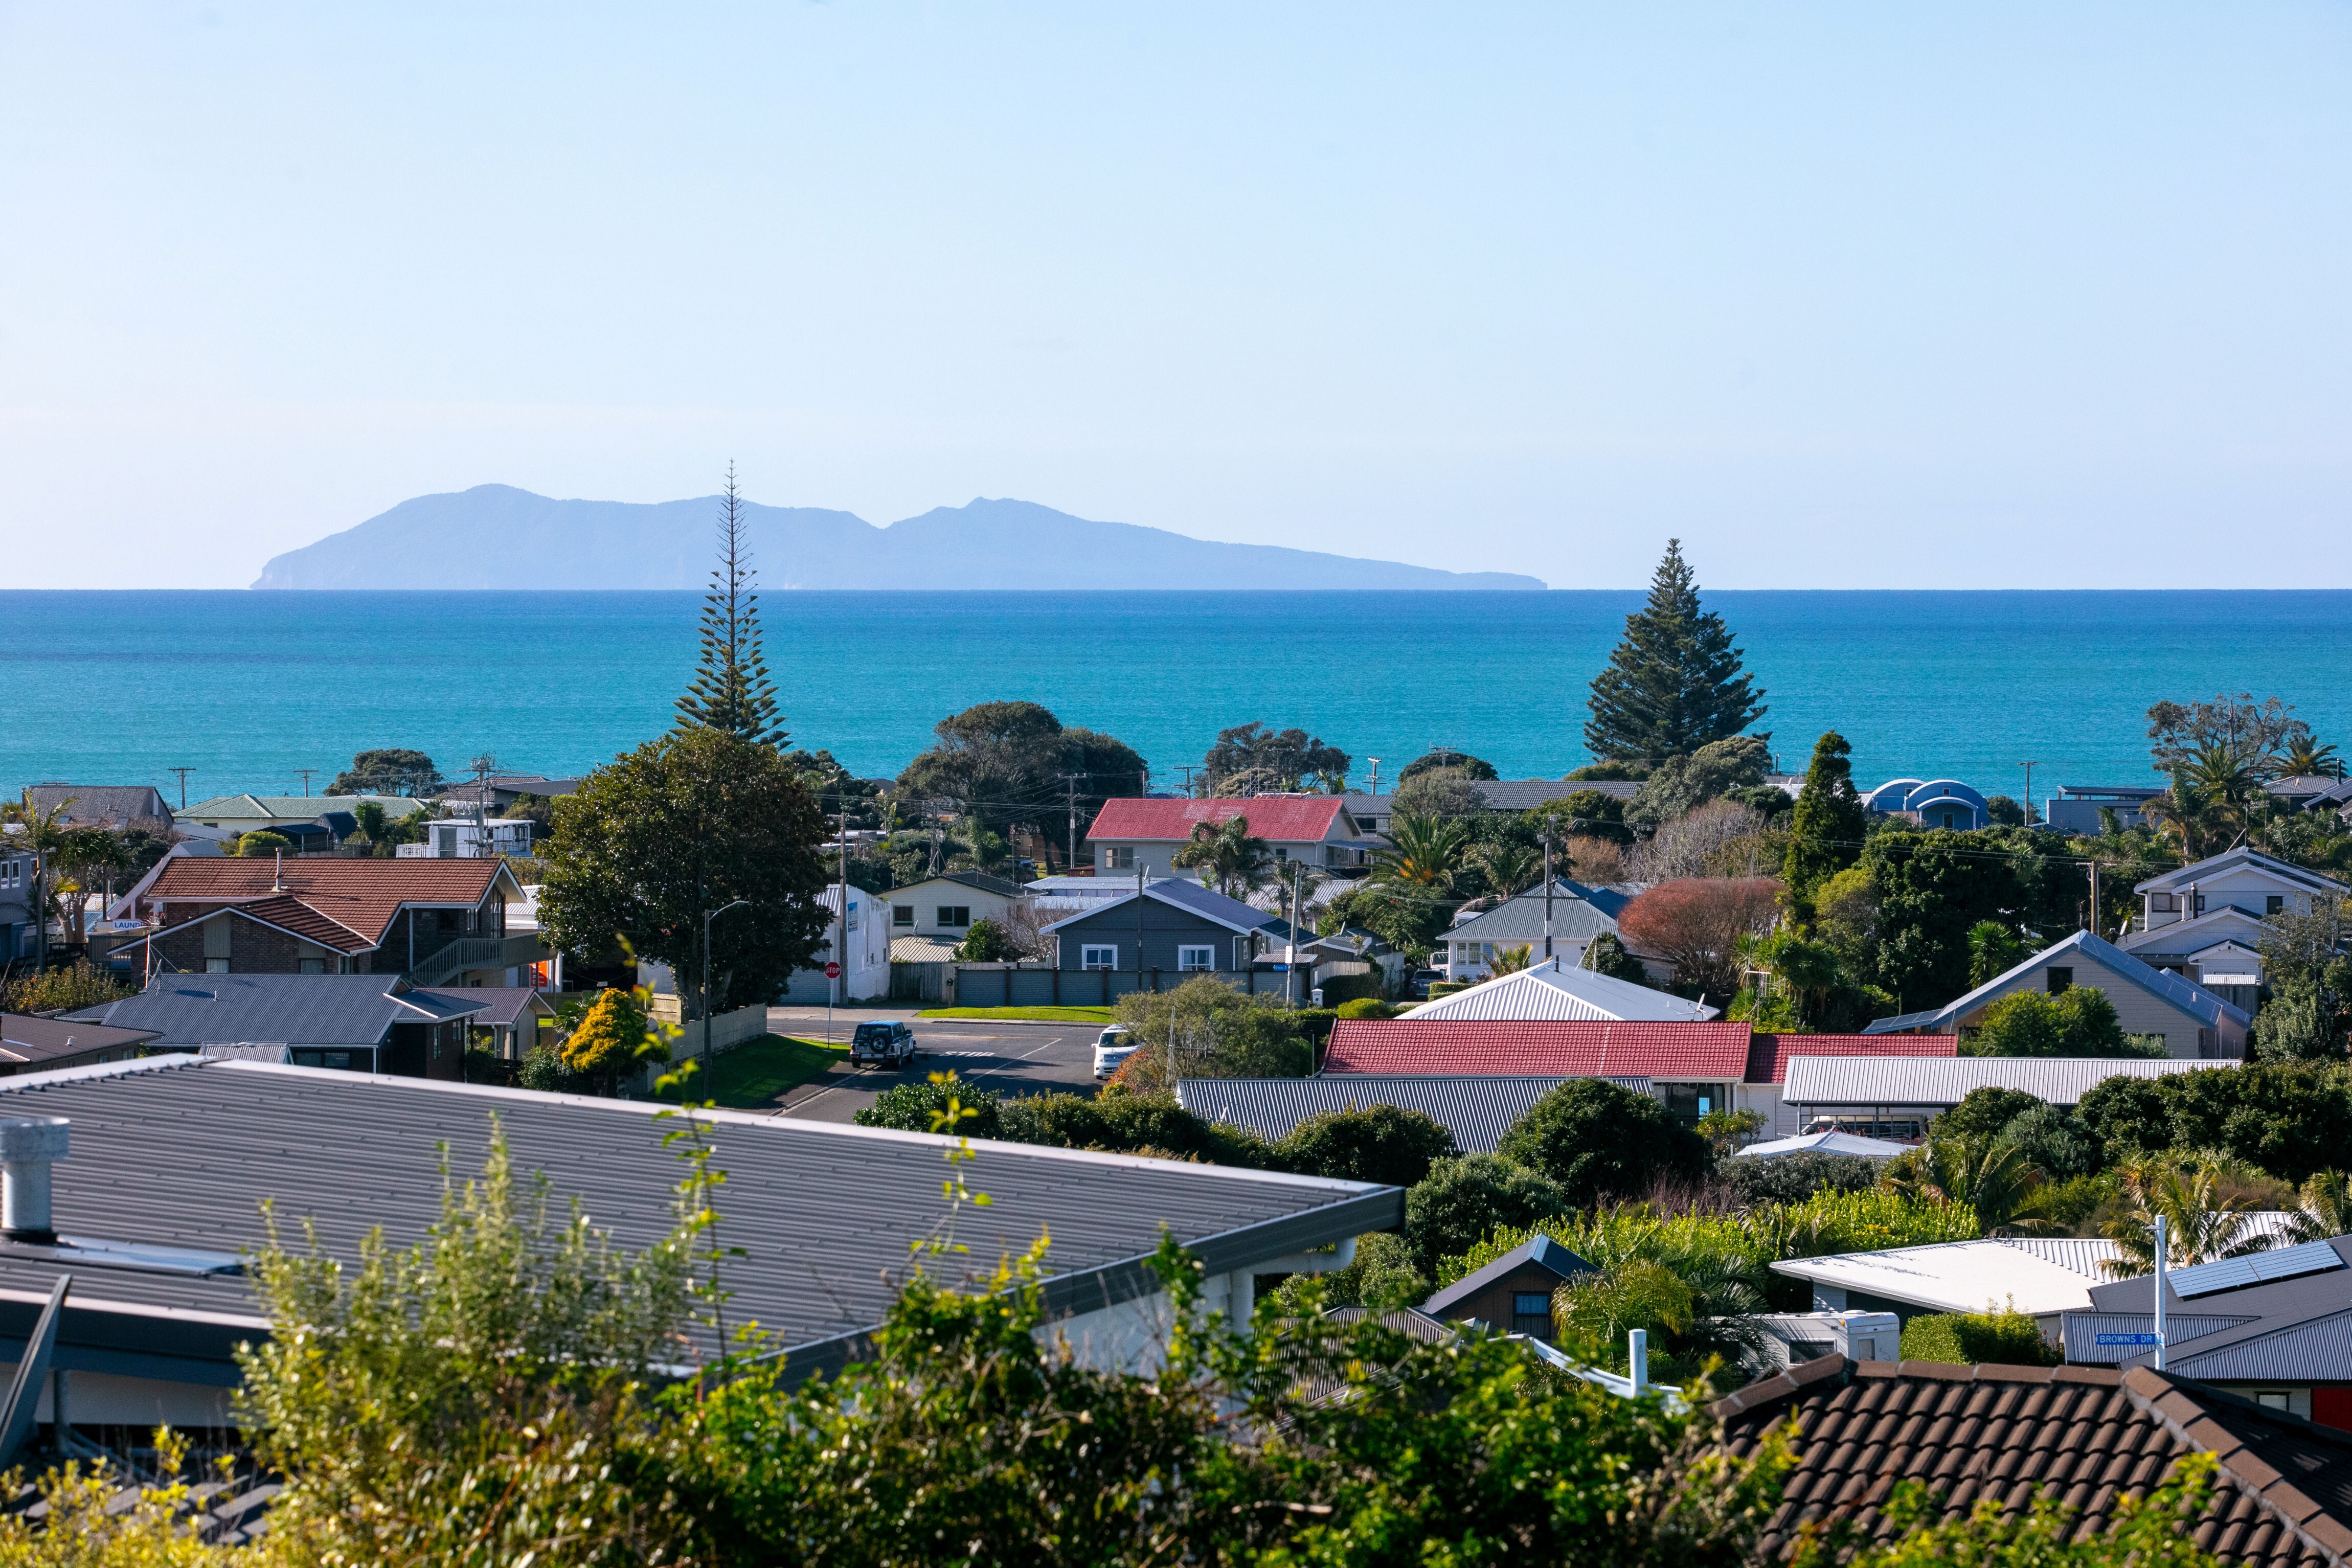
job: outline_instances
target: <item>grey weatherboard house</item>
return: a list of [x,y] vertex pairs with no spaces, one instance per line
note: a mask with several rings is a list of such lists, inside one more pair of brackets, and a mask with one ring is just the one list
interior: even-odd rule
[[154,1049],[201,1052],[207,1047],[283,1046],[294,1065],[457,1080],[461,1076],[467,1026],[495,1006],[487,988],[444,993],[415,988],[392,975],[158,975],[139,994],[68,1015],[74,1020],[152,1032]]
[[1057,942],[1055,968],[1064,972],[1125,972],[1131,979],[1127,988],[1159,988],[1160,976],[1207,972],[1229,978],[1255,972],[1268,948],[1289,941],[1289,925],[1276,915],[1186,880],[1171,879],[1150,883],[1141,891],[1044,927]]
[[[56,1361],[71,1375],[75,1417],[89,1425],[225,1427],[237,1343],[269,1333],[241,1256],[267,1245],[264,1200],[296,1238],[312,1221],[323,1253],[352,1266],[373,1226],[396,1249],[419,1241],[443,1212],[443,1163],[459,1179],[480,1173],[495,1125],[520,1182],[544,1173],[559,1212],[576,1196],[618,1249],[639,1252],[673,1231],[680,1170],[655,1104],[250,1062],[173,1055],[0,1081],[0,1116],[66,1118],[70,1150],[52,1166],[55,1248],[0,1241],[0,1335],[20,1349],[59,1274],[74,1275]],[[1259,1274],[1329,1270],[1352,1260],[1355,1236],[1402,1224],[1402,1192],[1392,1187],[1138,1157],[974,1141],[963,1178],[994,1201],[959,1217],[957,1233],[979,1270],[1050,1233],[1045,1302],[1075,1354],[1093,1364],[1150,1367],[1169,1306],[1150,1262],[1164,1231],[1191,1250],[1205,1272],[1205,1305],[1247,1318]],[[717,1238],[743,1250],[719,1265],[732,1313],[767,1330],[789,1378],[832,1372],[861,1354],[908,1268],[909,1248],[939,1220],[946,1138],[720,1111],[697,1113],[729,1176]]]

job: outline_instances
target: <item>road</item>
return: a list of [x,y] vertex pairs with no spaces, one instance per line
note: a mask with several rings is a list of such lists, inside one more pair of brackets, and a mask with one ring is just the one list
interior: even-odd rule
[[[917,1018],[906,1012],[839,1009],[834,1015],[833,1039],[846,1042],[857,1020],[877,1017],[898,1017],[910,1023],[924,1054],[901,1072],[837,1066],[824,1078],[788,1091],[778,1114],[813,1121],[846,1123],[881,1093],[901,1082],[921,1082],[932,1071],[953,1069],[960,1077],[1008,1096],[1056,1092],[1092,1092],[1092,1050],[1101,1025]],[[824,1009],[771,1008],[769,1031],[813,1039],[824,1039]]]

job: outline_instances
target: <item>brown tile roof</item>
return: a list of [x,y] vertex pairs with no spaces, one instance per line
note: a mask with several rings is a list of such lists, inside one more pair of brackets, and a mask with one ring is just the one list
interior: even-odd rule
[[1782,1556],[1805,1525],[1846,1521],[1863,1537],[1885,1542],[1892,1530],[1881,1509],[1897,1481],[1916,1478],[1937,1492],[1948,1517],[1963,1513],[1987,1496],[2019,1512],[2044,1488],[2082,1511],[2086,1528],[2104,1528],[2118,1496],[2145,1492],[2180,1454],[2200,1449],[2217,1456],[2219,1491],[2195,1539],[2222,1562],[2270,1568],[2342,1568],[2352,1545],[2352,1437],[2207,1387],[2146,1370],[1852,1362],[1832,1354],[1749,1386],[1710,1407],[1725,1424],[1727,1448],[1743,1458],[1754,1453],[1766,1433],[1794,1418],[1797,1463],[1759,1547],[1768,1561]]
[[[317,945],[346,955],[373,948],[379,944],[327,916],[291,894],[271,895],[235,905],[238,914],[259,920]],[[158,930],[157,936],[197,923],[192,919]]]
[[380,946],[393,919],[404,904],[474,907],[487,896],[495,880],[506,872],[503,859],[289,859],[280,865],[274,858],[186,858],[167,860],[142,898],[149,904],[249,903],[277,897],[272,882],[282,876],[283,890],[320,915]]

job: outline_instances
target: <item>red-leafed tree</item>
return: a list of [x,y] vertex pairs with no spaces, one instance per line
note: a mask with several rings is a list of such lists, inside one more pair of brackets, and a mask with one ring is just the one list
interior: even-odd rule
[[1642,894],[1622,912],[1618,923],[1623,939],[1636,951],[1669,961],[1674,967],[1678,988],[1727,1001],[1738,988],[1738,945],[1740,937],[1769,932],[1778,918],[1780,883],[1773,878],[1701,878],[1667,882]]

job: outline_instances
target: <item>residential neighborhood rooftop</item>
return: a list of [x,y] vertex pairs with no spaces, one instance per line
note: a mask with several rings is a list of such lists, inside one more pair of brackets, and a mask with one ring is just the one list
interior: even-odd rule
[[1409,1009],[1402,1019],[1413,1021],[1464,1020],[1545,1020],[1702,1022],[1718,1017],[1721,1010],[1652,988],[1574,967],[1556,956],[1525,969],[1490,978]]
[[1643,1077],[1675,1080],[1740,1081],[1748,1059],[1750,1030],[1746,1023],[1696,1022],[1476,1021],[1402,1019],[1340,1019],[1334,1028],[1322,1069],[1327,1073],[1376,1073],[1391,1075],[1469,1074],[1482,1076]]
[[1114,798],[1106,802],[1087,835],[1087,841],[1158,841],[1188,840],[1198,824],[1218,825],[1240,816],[1248,819],[1250,835],[1272,842],[1319,841],[1330,835],[1346,809],[1342,798],[1333,796],[1264,795],[1239,799],[1150,798]]
[[[1247,1128],[1270,1140],[1281,1139],[1309,1116],[1384,1104],[1427,1114],[1452,1133],[1456,1149],[1464,1153],[1491,1153],[1505,1132],[1543,1095],[1569,1080],[1559,1076],[1431,1076],[1344,1073],[1297,1079],[1181,1079],[1177,1090],[1178,1103],[1205,1120]],[[1652,1087],[1647,1078],[1615,1079],[1622,1085],[1645,1094]]]
[[1788,1062],[1783,1096],[1790,1103],[1817,1106],[1951,1106],[1979,1088],[2001,1088],[2032,1093],[2053,1105],[2074,1105],[2094,1087],[2115,1077],[2156,1078],[2193,1071],[2231,1069],[2239,1064],[2235,1059],[2155,1058],[2017,1058],[1797,1054]]

